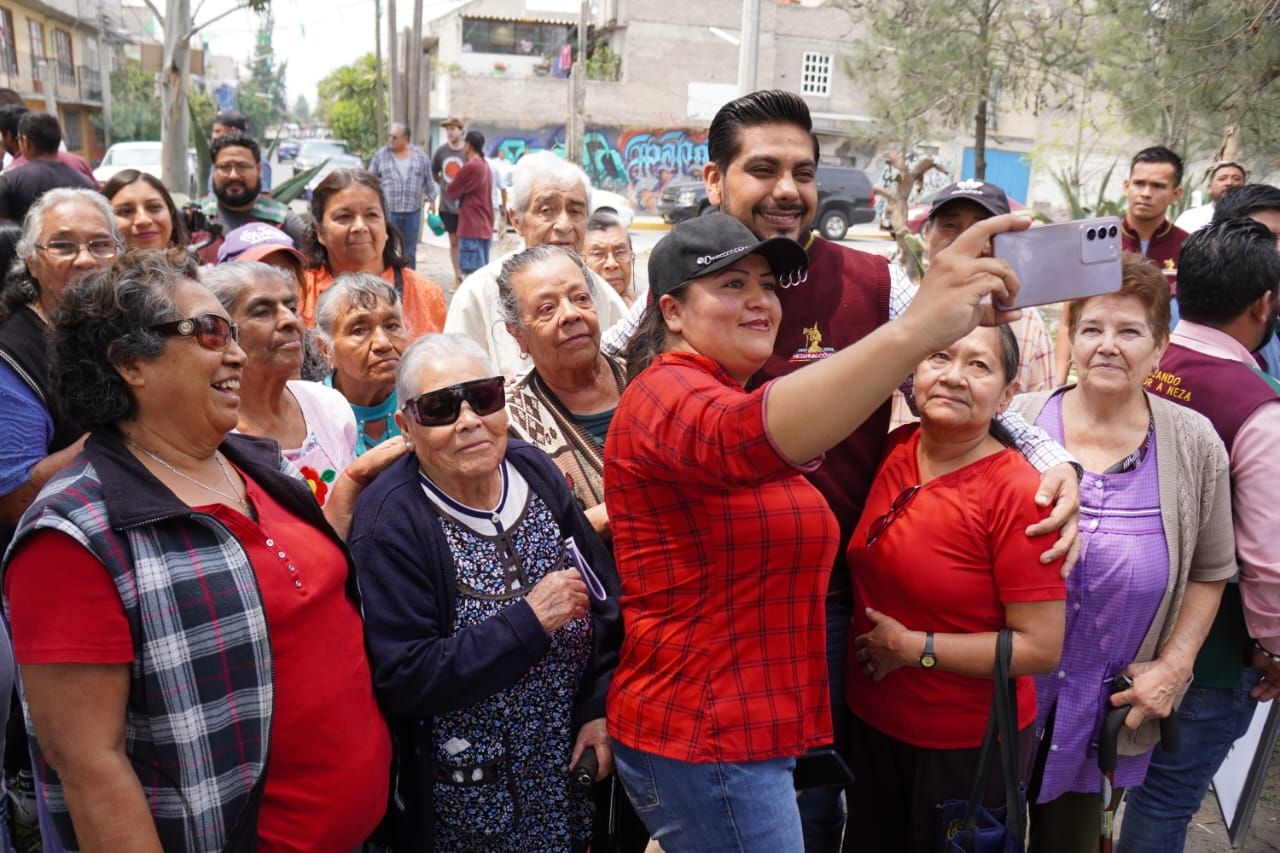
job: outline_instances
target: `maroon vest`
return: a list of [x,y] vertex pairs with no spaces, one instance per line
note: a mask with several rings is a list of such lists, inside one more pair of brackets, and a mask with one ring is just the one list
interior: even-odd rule
[[1230,454],[1238,429],[1258,407],[1278,397],[1273,380],[1246,364],[1201,353],[1173,342],[1161,358],[1160,367],[1148,377],[1145,384],[1146,390],[1157,396],[1162,396],[1195,410],[1210,420]]
[[[845,248],[815,235],[808,249],[808,279],[801,284],[779,289],[782,317],[773,355],[753,379],[755,385],[787,374],[814,361],[821,360],[858,341],[888,321],[890,284],[888,262],[883,257]],[[888,399],[869,419],[840,444],[828,451],[820,468],[807,476],[827,500],[840,525],[842,539],[845,543],[855,528],[879,464],[891,414]],[[841,547],[838,568],[842,568],[845,548]]]

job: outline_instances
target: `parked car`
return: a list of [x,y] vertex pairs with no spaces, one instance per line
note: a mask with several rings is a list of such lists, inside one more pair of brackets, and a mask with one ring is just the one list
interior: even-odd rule
[[601,211],[610,212],[617,216],[624,228],[629,228],[634,218],[634,210],[631,204],[624,196],[610,191],[592,188],[590,198],[589,209],[591,214]]
[[276,150],[276,156],[277,162],[287,162],[295,159],[300,152],[301,144],[298,140],[290,139],[282,139],[277,143]]
[[340,155],[354,157],[350,152],[345,141],[330,139],[315,139],[302,141],[295,159],[295,167],[297,171],[303,171],[318,165],[326,160]]
[[[361,158],[353,154],[347,153],[338,153],[328,156],[327,161],[321,160],[324,164],[320,171],[308,181],[306,189],[308,199],[312,192],[328,174],[337,169],[349,168],[360,169],[364,168],[364,164]],[[296,168],[298,172],[304,168],[299,164],[303,161],[300,153]]]
[[[815,224],[822,236],[831,240],[843,240],[850,225],[874,221],[875,216],[873,194],[870,181],[863,171],[854,167],[820,164],[817,172],[818,194],[818,206]],[[674,223],[704,214],[711,209],[703,182],[693,178],[683,178],[672,182],[665,187],[658,202],[658,210],[665,222]]]
[[[109,147],[99,165],[93,172],[100,184],[104,184],[117,173],[126,169],[136,169],[162,179],[162,143],[157,141],[115,143]],[[188,149],[187,154],[188,185],[184,194],[190,199],[198,198],[198,172],[194,149]],[[171,193],[181,194],[183,190],[170,188]]]

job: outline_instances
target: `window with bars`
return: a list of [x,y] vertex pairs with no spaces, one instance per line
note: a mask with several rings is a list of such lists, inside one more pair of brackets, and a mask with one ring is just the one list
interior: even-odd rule
[[829,54],[806,52],[803,56],[803,61],[801,87],[801,94],[819,96],[830,96],[833,56]]
[[76,81],[71,33],[61,29],[54,29],[54,36],[57,71],[59,83],[74,85]]
[[13,14],[9,9],[0,7],[0,68],[7,74],[14,75],[18,74],[18,66]]

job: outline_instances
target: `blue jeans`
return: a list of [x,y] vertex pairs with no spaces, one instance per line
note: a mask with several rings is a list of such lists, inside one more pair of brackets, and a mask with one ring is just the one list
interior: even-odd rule
[[1257,702],[1249,694],[1262,675],[1262,670],[1248,667],[1242,671],[1241,685],[1237,689],[1192,687],[1184,698],[1178,712],[1181,745],[1177,753],[1166,753],[1157,745],[1145,780],[1140,787],[1129,790],[1117,853],[1167,853],[1184,849],[1189,821],[1200,807],[1212,779],[1234,742],[1248,730]]
[[800,853],[804,846],[793,784],[794,758],[738,763],[694,763],[667,759],[613,742],[615,768],[634,807],[653,838],[660,842],[665,853],[688,853],[692,851],[714,851],[718,853]]
[[465,277],[489,263],[491,243],[490,239],[470,238],[462,237],[459,242],[459,262],[461,271]]
[[404,252],[407,259],[409,268],[416,270],[416,257],[422,222],[422,209],[420,208],[414,211],[406,212],[389,212],[391,223],[399,229],[404,239]]
[[[848,636],[852,613],[852,601],[849,594],[828,595],[826,602],[826,633],[833,730],[835,747],[846,756],[846,748],[849,713],[845,696],[845,670],[848,651]],[[806,853],[839,853],[847,816],[840,800],[842,789],[833,787],[806,789],[797,796],[801,819]]]

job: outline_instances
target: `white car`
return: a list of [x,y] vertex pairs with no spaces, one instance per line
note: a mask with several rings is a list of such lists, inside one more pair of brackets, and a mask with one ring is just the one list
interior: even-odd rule
[[[135,169],[150,174],[159,179],[162,177],[162,142],[143,141],[118,143],[111,145],[106,152],[100,164],[93,173],[100,184],[104,184],[118,172],[128,169]],[[197,186],[198,172],[194,150],[188,149],[188,185],[186,193],[188,199],[198,198]]]
[[629,202],[624,196],[610,191],[592,188],[589,207],[592,214],[598,211],[604,211],[614,213],[619,219],[624,228],[629,228],[634,218],[634,210]]

